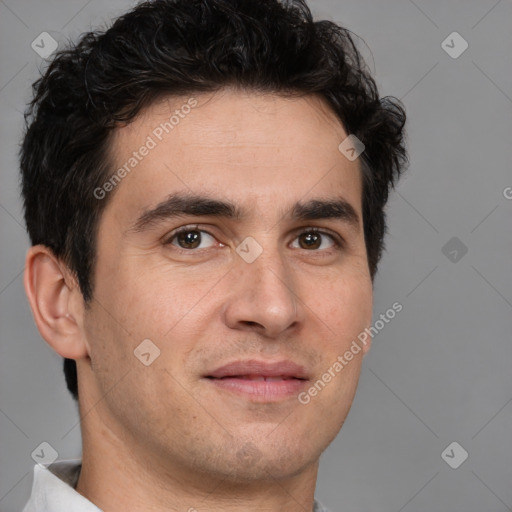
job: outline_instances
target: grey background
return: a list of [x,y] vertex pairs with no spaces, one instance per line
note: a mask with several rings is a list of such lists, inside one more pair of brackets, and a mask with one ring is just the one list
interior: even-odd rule
[[[310,4],[316,16],[338,21],[363,38],[370,49],[360,45],[376,75],[382,95],[391,94],[403,99],[408,113],[408,137],[411,166],[389,202],[387,247],[375,285],[375,319],[397,300],[404,308],[374,339],[372,349],[365,359],[355,403],[339,435],[322,457],[316,496],[334,512],[393,512],[434,511],[497,512],[512,510],[512,343],[512,275],[510,268],[512,250],[511,201],[503,194],[512,184],[511,158],[512,126],[512,2],[504,1],[313,0]],[[42,0],[0,0],[0,234],[1,238],[0,259],[0,511],[20,511],[30,492],[33,462],[29,454],[44,440],[52,444],[63,459],[81,456],[77,409],[65,387],[60,359],[38,335],[24,293],[21,279],[28,240],[24,230],[18,188],[17,152],[22,126],[22,112],[43,61],[31,48],[31,42],[43,31],[49,32],[61,45],[85,31],[106,23],[135,3],[121,0]],[[440,455],[453,440],[459,442],[470,456],[458,469],[451,469]],[[461,56],[453,60],[440,45],[453,31],[459,32],[470,46]],[[469,250],[457,263],[448,259],[450,248],[441,249],[454,236]]]

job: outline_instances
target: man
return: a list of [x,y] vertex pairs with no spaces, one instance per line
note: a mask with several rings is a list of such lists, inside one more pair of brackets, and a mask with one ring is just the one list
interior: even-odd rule
[[104,33],[87,33],[76,46],[59,53],[34,88],[21,155],[25,216],[32,244],[26,259],[25,288],[41,336],[63,357],[67,386],[78,402],[83,442],[83,460],[35,467],[33,491],[24,511],[274,511],[323,511],[314,495],[320,456],[340,430],[355,394],[363,355],[368,351],[371,339],[361,336],[372,320],[372,285],[383,246],[385,228],[384,205],[407,160],[403,142],[404,110],[394,98],[381,99],[347,31],[327,21],[315,22],[303,1],[252,0],[158,0],[138,5]]

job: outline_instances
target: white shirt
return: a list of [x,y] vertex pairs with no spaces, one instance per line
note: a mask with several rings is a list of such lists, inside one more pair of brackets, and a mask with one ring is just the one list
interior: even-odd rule
[[[81,459],[75,459],[73,460],[59,461],[54,463],[47,467],[37,464],[34,468],[34,476],[32,489],[30,498],[22,512],[103,512],[99,508],[75,490],[80,472],[81,468]],[[315,499],[313,512],[330,512]]]

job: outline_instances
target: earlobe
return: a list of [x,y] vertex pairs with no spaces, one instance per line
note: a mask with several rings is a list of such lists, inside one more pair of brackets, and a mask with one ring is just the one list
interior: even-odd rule
[[37,245],[30,248],[27,253],[25,265],[24,280],[25,291],[38,329],[41,335],[56,352],[63,357],[73,359],[87,357],[88,353],[82,328],[83,324],[83,298],[76,282],[68,268],[47,246]]

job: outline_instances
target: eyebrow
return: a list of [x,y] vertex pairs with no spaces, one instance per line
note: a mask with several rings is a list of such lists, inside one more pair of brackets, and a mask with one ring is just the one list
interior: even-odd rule
[[[190,194],[177,193],[171,195],[153,208],[144,211],[134,224],[132,230],[136,232],[141,232],[163,221],[182,216],[205,216],[235,220],[241,220],[247,217],[246,212],[234,203],[224,200],[214,199],[210,197]],[[315,199],[304,202],[297,202],[292,207],[290,213],[282,215],[296,221],[308,221],[313,220],[336,219],[345,223],[354,229],[358,229],[360,225],[360,218],[353,206],[343,198],[336,198],[332,199]]]

